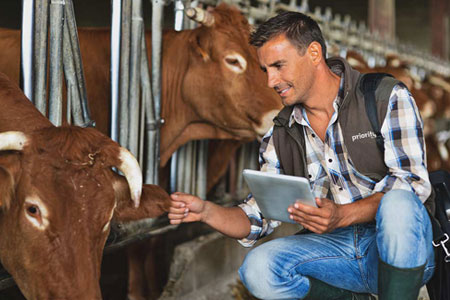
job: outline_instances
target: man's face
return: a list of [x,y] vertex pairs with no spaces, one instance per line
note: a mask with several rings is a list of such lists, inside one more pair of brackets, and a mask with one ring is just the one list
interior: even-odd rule
[[268,81],[268,86],[274,89],[279,94],[284,105],[287,106],[305,102],[308,98],[308,94],[313,82],[315,68],[312,64],[309,58],[308,51],[302,56],[298,49],[283,35],[275,37],[267,42],[257,50],[257,52],[261,68],[267,73]]

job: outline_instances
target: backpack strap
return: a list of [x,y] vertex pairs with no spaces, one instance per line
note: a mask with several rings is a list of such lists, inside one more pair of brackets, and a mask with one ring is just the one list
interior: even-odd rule
[[377,110],[375,92],[379,84],[383,78],[387,76],[392,77],[392,75],[385,73],[369,73],[361,75],[361,78],[359,87],[361,91],[364,96],[365,106],[366,113],[376,136],[376,144],[380,151],[384,154],[384,143],[383,138],[380,131],[381,130],[377,114]]

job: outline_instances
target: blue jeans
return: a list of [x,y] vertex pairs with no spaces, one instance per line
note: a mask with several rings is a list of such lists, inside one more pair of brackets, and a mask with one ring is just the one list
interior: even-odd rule
[[388,264],[401,268],[410,268],[426,265],[424,274],[423,283],[427,282],[431,277],[434,270],[434,253],[432,245],[432,228],[426,209],[414,193],[401,190],[393,190],[383,195],[376,216],[376,224],[360,224],[338,229],[329,234],[302,234],[275,239],[259,246],[248,253],[239,271],[242,282],[252,294],[261,299],[301,299],[305,297],[309,289],[309,281],[307,276],[318,279],[333,286],[360,293],[370,293],[377,294],[378,262],[379,258]]

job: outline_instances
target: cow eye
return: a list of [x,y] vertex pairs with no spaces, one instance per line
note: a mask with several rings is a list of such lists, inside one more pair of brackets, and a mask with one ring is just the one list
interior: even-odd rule
[[237,53],[232,53],[224,57],[224,63],[226,67],[235,73],[239,74],[243,73],[246,69],[247,65],[247,62],[243,56]]
[[237,59],[231,58],[226,58],[225,61],[229,64],[235,66],[239,66],[239,61]]
[[39,209],[36,205],[30,204],[28,205],[27,205],[26,209],[28,214],[32,216],[38,216],[40,213]]

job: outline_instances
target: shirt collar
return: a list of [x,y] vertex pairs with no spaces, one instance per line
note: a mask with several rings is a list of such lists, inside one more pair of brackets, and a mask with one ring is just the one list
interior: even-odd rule
[[[339,89],[335,99],[334,100],[333,105],[336,111],[337,111],[344,97],[344,72],[340,69],[332,69],[333,72],[340,76],[340,80]],[[301,124],[303,120],[303,106],[300,104],[296,104],[294,107],[289,119],[289,123],[288,124],[290,128],[295,122],[299,124]]]

